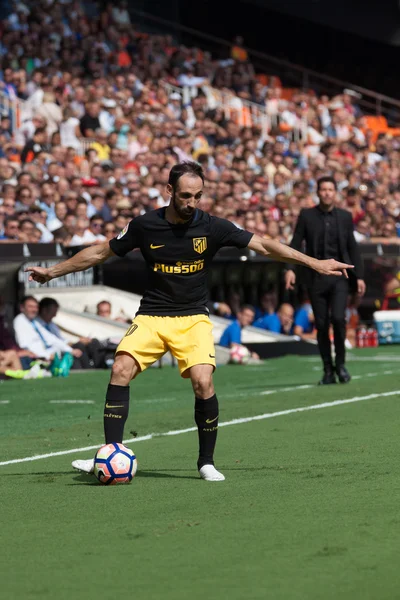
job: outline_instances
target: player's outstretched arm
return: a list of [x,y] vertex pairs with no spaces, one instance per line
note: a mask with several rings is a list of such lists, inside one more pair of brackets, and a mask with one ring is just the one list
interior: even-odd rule
[[248,248],[264,256],[268,256],[278,261],[306,266],[316,271],[321,274],[340,276],[344,274],[347,279],[347,269],[355,266],[339,262],[333,259],[323,260],[319,260],[306,255],[290,247],[275,240],[261,238],[261,237],[254,234],[248,246]]
[[38,282],[42,284],[47,282],[53,279],[73,272],[82,271],[105,261],[110,257],[115,255],[112,251],[107,241],[103,243],[94,245],[79,252],[71,258],[56,265],[50,268],[34,267],[26,268],[24,272],[30,272],[30,279]]

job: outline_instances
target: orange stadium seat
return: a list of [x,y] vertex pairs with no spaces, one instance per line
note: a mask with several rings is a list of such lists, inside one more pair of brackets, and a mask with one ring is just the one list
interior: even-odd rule
[[293,95],[298,91],[294,88],[283,88],[282,87],[281,98],[288,101],[292,100]]

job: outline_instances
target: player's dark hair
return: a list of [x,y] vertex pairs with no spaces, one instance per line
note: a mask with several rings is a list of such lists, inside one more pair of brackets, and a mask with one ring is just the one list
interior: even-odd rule
[[20,301],[20,305],[24,305],[27,301],[32,300],[36,302],[38,302],[36,298],[34,296],[30,295],[26,295],[25,297],[24,295]]
[[334,186],[335,190],[337,190],[337,186],[336,182],[334,178],[330,176],[323,176],[317,180],[317,191],[319,191],[322,184],[327,183],[332,183]]
[[192,176],[196,176],[200,177],[204,185],[204,174],[201,165],[195,162],[191,161],[186,161],[188,162],[183,162],[176,165],[170,170],[168,182],[175,192],[179,180],[183,175],[188,174]]
[[59,303],[53,298],[47,297],[45,297],[40,300],[39,305],[39,313],[48,308],[53,307],[53,306],[58,308],[59,307]]

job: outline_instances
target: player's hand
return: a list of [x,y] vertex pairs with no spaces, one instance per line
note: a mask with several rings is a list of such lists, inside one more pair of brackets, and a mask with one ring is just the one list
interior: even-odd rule
[[295,286],[296,280],[296,275],[294,271],[290,270],[288,270],[285,274],[285,289],[288,290],[293,290]]
[[75,358],[79,358],[81,357],[83,353],[82,350],[78,349],[73,349],[71,353]]
[[357,292],[360,297],[363,297],[366,291],[366,285],[364,280],[360,279],[358,279],[357,282]]
[[343,275],[348,279],[347,269],[354,268],[354,265],[351,265],[344,263],[339,262],[334,259],[329,259],[327,260],[319,260],[316,268],[315,269],[317,272],[323,275],[328,275],[339,276]]
[[43,284],[49,281],[53,278],[50,274],[50,273],[49,269],[41,267],[31,267],[25,269],[25,272],[30,272],[29,281],[35,281],[41,284]]

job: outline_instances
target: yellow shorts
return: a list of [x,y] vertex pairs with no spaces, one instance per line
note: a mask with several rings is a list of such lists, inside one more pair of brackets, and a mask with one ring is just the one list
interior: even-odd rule
[[116,352],[126,352],[136,359],[142,371],[158,360],[169,350],[177,361],[181,376],[185,378],[189,377],[188,368],[198,364],[209,364],[216,368],[214,342],[212,332],[212,324],[208,316],[202,314],[187,316],[159,316],[137,315],[117,348]]

